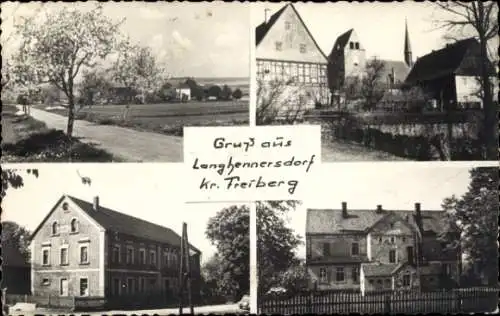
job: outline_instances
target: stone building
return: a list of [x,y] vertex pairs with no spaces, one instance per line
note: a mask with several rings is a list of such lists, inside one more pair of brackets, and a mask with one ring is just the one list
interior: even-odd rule
[[[148,293],[160,293],[164,295],[176,295],[178,286],[179,260],[181,237],[172,230],[101,206],[98,197],[91,203],[64,194],[57,202],[33,233],[31,243],[32,260],[31,265],[31,293],[37,297],[88,297],[119,301],[120,297],[130,298]],[[200,251],[191,245],[190,251],[193,285],[193,293],[199,292],[200,278]]]
[[348,289],[359,290],[363,293],[376,290],[421,289],[431,289],[449,286],[459,281],[460,253],[446,250],[436,237],[441,230],[440,221],[444,213],[443,211],[420,211],[420,204],[416,203],[414,211],[384,210],[380,205],[374,210],[347,210],[347,203],[342,203],[342,209],[309,209],[307,213],[306,232],[306,264],[313,281],[311,286],[320,290],[333,289]]

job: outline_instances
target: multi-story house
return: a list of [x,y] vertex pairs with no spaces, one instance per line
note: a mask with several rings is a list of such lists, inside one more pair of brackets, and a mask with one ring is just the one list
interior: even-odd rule
[[[451,44],[447,44],[444,48],[434,51],[417,59],[411,71],[404,82],[405,86],[411,87],[416,86],[421,88],[430,96],[436,108],[443,111],[467,108],[482,108],[482,101],[480,95],[481,86],[478,80],[481,74],[481,63],[483,59],[479,42],[474,38],[468,38]],[[498,101],[498,82],[494,65],[488,60],[486,63],[487,67],[487,71],[491,77],[491,86],[494,99]]]
[[[267,19],[267,8],[265,21],[256,28],[256,46],[257,80],[266,83],[272,81],[281,83],[288,89],[287,94],[297,96],[291,103],[299,103],[305,109],[312,108],[318,104],[328,104],[328,92],[326,72],[327,68],[327,57],[320,48],[293,4],[288,4]],[[279,105],[286,109],[286,101]]]
[[[57,202],[33,233],[31,243],[32,262],[31,291],[34,296],[69,297],[84,297],[101,298],[105,301],[127,296],[139,295],[147,293],[162,293],[166,295],[175,295],[178,287],[181,237],[172,230],[101,206],[98,197],[91,203],[64,194]],[[200,270],[200,251],[190,244],[191,272],[193,283],[193,293],[199,292]]]
[[438,239],[438,235],[441,231],[441,219],[444,211],[420,211],[420,204],[416,203],[414,211],[393,211],[385,210],[379,205],[375,210],[347,210],[347,203],[342,203],[342,209],[309,209],[307,214],[306,231],[306,264],[313,281],[311,287],[318,289],[347,289],[360,290],[364,293],[375,290],[393,290],[409,288],[431,289],[450,285],[458,281],[460,265],[460,253],[449,251]]

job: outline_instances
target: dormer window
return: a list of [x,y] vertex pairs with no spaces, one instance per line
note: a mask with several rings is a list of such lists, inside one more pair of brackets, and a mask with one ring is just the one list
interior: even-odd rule
[[78,220],[75,218],[74,217],[71,221],[70,225],[71,233],[75,233],[78,232]]
[[300,44],[300,53],[306,53],[306,44]]
[[277,51],[281,51],[282,49],[282,42],[279,41],[275,43],[275,47]]
[[54,223],[53,221],[52,228],[52,235],[57,235],[59,232],[59,225],[57,221],[55,221]]
[[285,23],[285,30],[289,30],[291,27],[291,22],[287,21]]

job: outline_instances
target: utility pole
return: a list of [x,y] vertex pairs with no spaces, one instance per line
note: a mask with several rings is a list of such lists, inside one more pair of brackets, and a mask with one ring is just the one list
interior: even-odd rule
[[183,307],[185,291],[184,290],[185,283],[187,282],[188,304],[190,308],[190,314],[194,315],[194,308],[192,303],[191,282],[191,272],[190,265],[189,244],[187,234],[187,224],[183,222],[183,227],[181,240],[180,263],[179,280],[180,278],[179,297],[179,314],[182,315],[183,313]]

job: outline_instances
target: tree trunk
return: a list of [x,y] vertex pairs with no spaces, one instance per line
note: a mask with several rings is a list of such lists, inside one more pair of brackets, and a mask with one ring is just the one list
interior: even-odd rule
[[497,127],[497,110],[492,97],[491,84],[488,69],[489,69],[488,64],[489,61],[487,55],[486,39],[480,35],[481,57],[481,80],[483,83],[483,108],[484,118],[483,133],[482,137],[486,146],[486,160],[498,160],[498,143],[497,139],[498,135]]
[[73,131],[74,119],[74,97],[72,93],[70,91],[68,98],[68,116],[67,127],[67,131],[66,133],[69,139],[71,140]]

